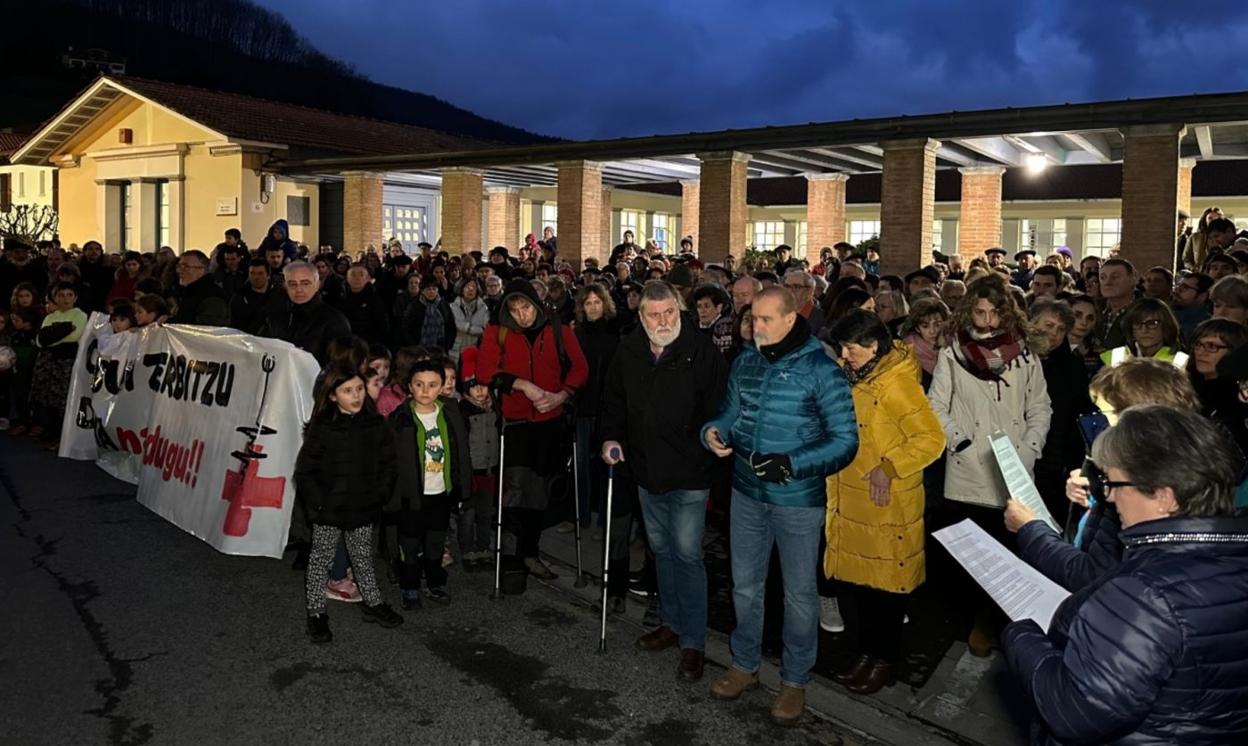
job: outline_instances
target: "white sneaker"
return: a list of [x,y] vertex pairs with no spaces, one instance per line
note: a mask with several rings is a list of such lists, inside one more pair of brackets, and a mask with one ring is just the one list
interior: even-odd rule
[[840,612],[838,599],[821,597],[820,600],[820,628],[831,633],[843,632],[845,628],[843,619]]

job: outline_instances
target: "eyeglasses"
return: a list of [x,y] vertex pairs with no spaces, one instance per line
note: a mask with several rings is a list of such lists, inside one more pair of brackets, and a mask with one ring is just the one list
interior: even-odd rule
[[1137,487],[1136,483],[1128,481],[1112,480],[1105,471],[1092,461],[1085,461],[1083,472],[1085,476],[1089,481],[1090,493],[1098,500],[1107,498],[1113,489],[1132,487]]
[[1198,341],[1193,346],[1195,350],[1208,353],[1215,353],[1229,349],[1229,345],[1206,341]]
[[1154,318],[1135,322],[1132,325],[1133,329],[1155,329],[1159,328],[1162,320]]

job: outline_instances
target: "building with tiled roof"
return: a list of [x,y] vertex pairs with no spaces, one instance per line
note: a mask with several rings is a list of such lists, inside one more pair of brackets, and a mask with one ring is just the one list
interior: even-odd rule
[[902,116],[592,141],[503,145],[430,129],[140,78],[103,75],[10,154],[16,166],[57,169],[63,243],[101,239],[108,250],[212,248],[231,227],[255,245],[276,219],[287,219],[294,240],[358,251],[395,237],[413,252],[420,241],[437,242],[454,252],[520,244],[525,233],[554,229],[565,258],[603,258],[625,230],[673,251],[683,235],[693,235],[696,249],[710,258],[788,243],[798,256],[816,256],[820,246],[879,235],[887,271],[919,266],[933,249],[973,256],[990,246],[1046,252],[1065,244],[1078,256],[1123,252],[1146,265],[1171,263],[1176,216],[1215,204],[1245,228],[1248,220],[1248,92]]
[[438,203],[438,190],[415,184],[370,182],[367,193],[349,190],[346,178],[285,177],[280,173],[283,162],[322,157],[367,157],[419,152],[464,151],[491,147],[491,143],[431,129],[321,110],[231,93],[126,76],[101,76],[31,136],[0,139],[16,165],[59,172],[60,236],[66,245],[99,238],[109,250],[153,250],[160,247],[212,249],[228,228],[239,228],[250,243],[259,243],[272,221],[287,219],[293,240],[320,244],[323,203],[332,206],[324,221],[333,243],[380,242],[380,235],[366,238],[344,219],[347,206],[361,199],[378,207],[387,200],[391,236],[401,228],[414,237],[419,224],[421,240],[435,231]]

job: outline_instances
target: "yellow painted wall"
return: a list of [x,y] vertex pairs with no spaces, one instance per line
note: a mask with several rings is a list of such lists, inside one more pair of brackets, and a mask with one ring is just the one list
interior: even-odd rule
[[[53,174],[55,169],[47,167],[23,165],[0,165],[0,174],[8,174],[11,179],[11,197],[14,205],[21,204],[39,206],[51,206],[53,201]],[[41,188],[41,176],[43,180]]]
[[96,162],[91,159],[83,159],[77,167],[59,169],[59,229],[62,245],[68,247],[72,244],[80,246],[89,240],[94,240],[103,235],[102,217],[97,215]]
[[[192,147],[185,157],[184,204],[183,213],[185,229],[182,246],[174,246],[175,250],[197,249],[208,252],[224,240],[224,232],[231,228],[242,228],[245,220],[245,207],[239,198],[242,180],[244,154],[212,155],[205,144]],[[220,198],[234,202],[237,214],[217,216],[217,203]],[[244,230],[244,239],[250,245],[257,245],[262,235],[256,237],[256,244],[252,244],[252,236]]]
[[[85,127],[53,157],[69,154],[79,157],[79,167],[61,169],[61,241],[80,245],[89,239],[104,240],[109,216],[104,215],[103,185],[96,184],[97,179],[136,180],[141,177],[170,179],[167,189],[172,193],[169,242],[177,252],[192,248],[209,251],[222,241],[225,230],[238,227],[249,245],[258,246],[273,221],[286,217],[287,196],[300,196],[309,198],[309,226],[291,226],[291,239],[317,246],[319,219],[319,185],[278,179],[275,193],[261,200],[259,170],[265,156],[231,148],[215,133],[162,108],[135,99],[123,98]],[[118,142],[118,129],[132,129],[133,142],[127,146]],[[146,252],[157,248],[150,229],[138,248]],[[232,208],[219,215],[218,206],[223,202]],[[182,154],[166,146],[182,145]]]

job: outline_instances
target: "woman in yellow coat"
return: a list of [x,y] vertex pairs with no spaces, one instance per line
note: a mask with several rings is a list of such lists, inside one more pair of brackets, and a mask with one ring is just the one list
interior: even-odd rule
[[852,464],[827,479],[825,576],[844,582],[847,595],[857,600],[860,651],[849,666],[833,676],[853,692],[867,695],[895,682],[908,595],[925,580],[923,469],[940,457],[946,445],[944,431],[920,385],[921,368],[916,352],[903,342],[892,339],[886,326],[874,313],[858,309],[834,324],[827,337],[840,348],[842,368],[849,379],[859,428],[859,449]]

